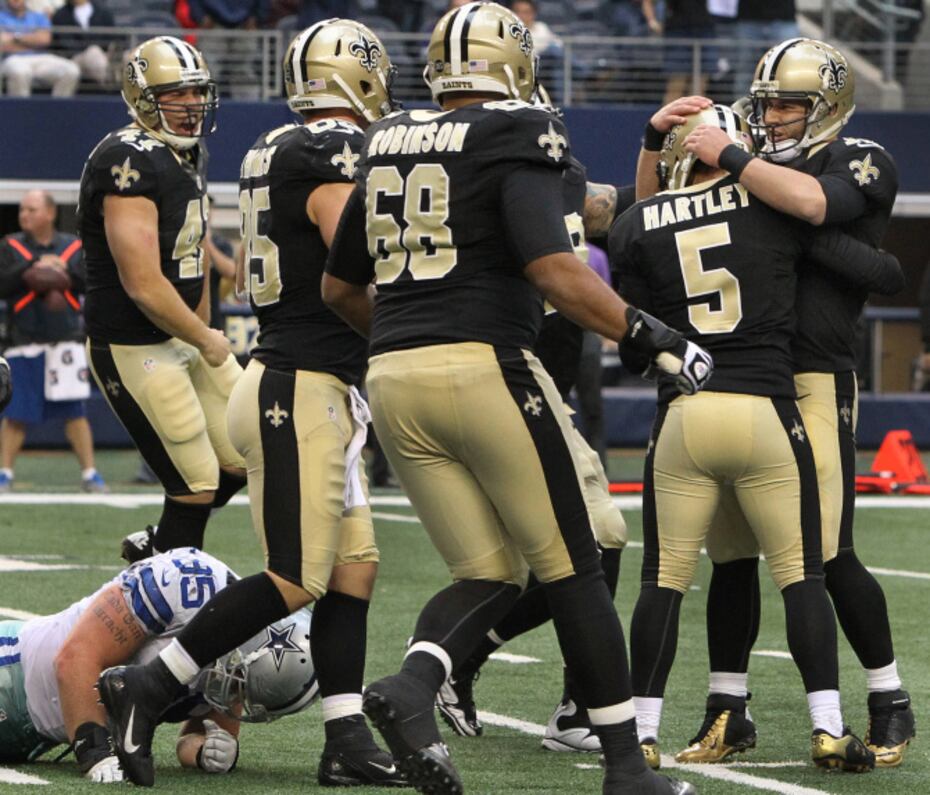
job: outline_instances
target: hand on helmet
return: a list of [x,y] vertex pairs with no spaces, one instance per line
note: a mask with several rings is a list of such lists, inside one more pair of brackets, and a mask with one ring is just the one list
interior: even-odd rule
[[684,123],[687,117],[713,105],[711,100],[702,96],[688,96],[676,99],[659,109],[650,119],[650,123],[658,132],[666,134],[676,125]]

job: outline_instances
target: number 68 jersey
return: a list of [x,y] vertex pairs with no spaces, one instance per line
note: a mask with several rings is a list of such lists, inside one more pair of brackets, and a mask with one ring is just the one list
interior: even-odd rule
[[82,238],[87,272],[85,315],[88,334],[93,341],[120,344],[154,344],[167,340],[170,336],[152,323],[123,289],[115,261],[107,241],[104,222],[104,200],[108,195],[147,198],[155,204],[158,214],[158,243],[161,271],[191,310],[196,308],[203,293],[203,250],[201,246],[206,227],[206,149],[200,144],[182,154],[138,127],[131,125],[110,133],[92,150],[82,173],[78,210],[79,233]]
[[[20,629],[20,652],[24,670],[28,710],[40,735],[67,743],[54,663],[57,654],[75,625],[101,591],[114,584],[118,585],[131,617],[147,638],[133,659],[125,662],[143,663],[153,658],[193,617],[202,606],[236,577],[224,563],[212,556],[194,548],[179,548],[142,560],[122,572],[96,592],[56,614],[30,620]],[[135,634],[128,628],[117,628],[112,631],[118,643],[120,631],[128,638]]]

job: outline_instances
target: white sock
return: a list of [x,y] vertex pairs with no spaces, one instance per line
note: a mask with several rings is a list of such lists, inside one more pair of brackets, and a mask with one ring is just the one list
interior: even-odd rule
[[83,480],[87,480],[91,478],[98,473],[95,467],[89,467],[91,468],[83,469],[81,475]]
[[0,468],[0,474],[6,475],[9,479],[13,480],[14,476],[13,470],[9,468]]
[[868,692],[886,692],[901,689],[902,683],[898,673],[896,660],[893,660],[890,664],[881,668],[873,669],[866,669]]
[[748,695],[748,673],[722,672],[717,672],[711,671],[709,678],[709,686],[708,690],[709,694],[724,694],[744,698]]
[[345,693],[322,698],[322,710],[324,722],[357,714],[361,714],[362,700],[362,695],[354,693]]
[[589,719],[592,725],[597,726],[612,725],[624,723],[635,718],[636,714],[633,699],[629,700],[605,707],[601,708],[592,708],[588,710]]
[[442,665],[445,671],[445,678],[448,679],[452,672],[452,664],[451,659],[446,651],[438,644],[426,641],[420,641],[411,645],[406,652],[405,657],[418,652],[426,653],[435,657]]
[[841,737],[844,733],[844,727],[840,705],[840,695],[838,690],[822,690],[808,693],[807,697],[811,719],[814,730],[823,729],[835,737]]
[[660,722],[664,698],[658,698],[634,697],[634,701],[638,736],[640,743],[648,738],[658,740]]
[[169,643],[158,655],[178,681],[182,684],[189,684],[198,676],[200,669],[176,638]]

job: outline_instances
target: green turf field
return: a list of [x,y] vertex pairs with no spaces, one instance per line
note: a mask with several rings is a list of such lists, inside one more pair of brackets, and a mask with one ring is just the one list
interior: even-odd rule
[[[475,688],[479,709],[490,713],[483,738],[463,739],[444,732],[470,793],[600,793],[596,757],[543,752],[538,737],[559,696],[561,687],[560,659],[551,627],[543,627],[505,647],[506,651],[540,660],[524,664],[490,660]],[[0,497],[0,608],[41,613],[54,611],[91,592],[118,571],[117,548],[122,535],[157,519],[159,507],[105,507],[98,504],[14,504]],[[752,712],[759,729],[759,747],[740,757],[737,765],[678,771],[705,795],[765,792],[805,795],[809,793],[930,794],[930,755],[921,735],[912,747],[902,768],[863,775],[831,774],[813,768],[808,759],[809,722],[801,682],[791,661],[777,656],[754,656],[751,665]],[[920,729],[930,689],[930,635],[927,631],[930,560],[927,542],[929,510],[866,508],[857,513],[857,542],[865,562],[886,571],[878,576],[888,598],[901,673],[914,699]],[[179,771],[174,758],[174,728],[162,726],[156,737],[157,785],[163,792],[315,792],[315,769],[322,743],[319,706],[269,725],[244,727],[239,769],[229,777]],[[375,503],[382,558],[381,573],[370,617],[368,680],[397,669],[419,608],[429,595],[447,583],[443,568],[408,508]],[[702,602],[710,567],[703,561],[694,590],[684,602],[678,658],[668,688],[660,745],[667,754],[683,746],[700,724],[707,681]],[[206,548],[244,575],[261,567],[246,507],[231,506],[212,519]],[[15,496],[41,483],[54,492],[76,491],[77,470],[70,455],[26,455],[18,465]],[[0,790],[23,791],[9,782],[13,770],[51,783],[44,791],[80,792],[99,789],[80,780],[71,758],[0,770]],[[844,713],[856,732],[865,732],[864,676],[844,640],[840,644]],[[618,605],[627,626],[637,590],[641,535],[639,510],[625,510],[633,543],[624,556]],[[765,600],[758,651],[786,652],[781,599],[767,580],[763,580]],[[135,457],[123,452],[102,455],[99,467],[115,491],[125,491],[135,469]],[[635,455],[611,464],[633,471]],[[503,728],[507,718],[519,728]],[[147,488],[141,498],[158,492]]]

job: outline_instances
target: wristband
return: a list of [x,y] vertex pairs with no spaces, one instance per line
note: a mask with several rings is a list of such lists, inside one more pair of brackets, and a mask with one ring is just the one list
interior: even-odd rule
[[753,160],[753,156],[746,152],[735,144],[730,144],[723,149],[718,160],[720,168],[727,171],[738,180],[742,172],[748,164]]
[[644,132],[642,143],[642,147],[645,151],[658,152],[662,149],[665,137],[665,134],[656,129],[651,122],[647,122]]

